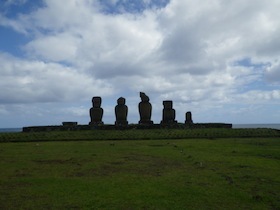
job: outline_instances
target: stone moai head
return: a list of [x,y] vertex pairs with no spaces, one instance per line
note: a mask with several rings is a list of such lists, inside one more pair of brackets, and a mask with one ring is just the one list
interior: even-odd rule
[[173,107],[173,102],[170,100],[165,100],[167,101],[163,101],[164,110],[165,109],[172,109]]
[[149,98],[144,92],[140,92],[140,97],[142,102],[149,102]]
[[125,100],[126,102],[125,98],[121,97],[117,100],[117,104],[120,105],[125,105]]
[[101,97],[97,96],[95,97],[93,97],[92,100],[92,104],[94,108],[100,108],[101,107],[101,103],[102,101]]

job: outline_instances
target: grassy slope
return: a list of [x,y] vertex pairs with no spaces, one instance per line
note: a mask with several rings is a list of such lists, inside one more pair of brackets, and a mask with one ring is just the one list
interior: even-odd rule
[[88,141],[9,143],[0,143],[0,209],[280,209],[280,167],[279,163],[280,155],[280,143],[279,138],[239,138],[221,139],[156,140],[134,141]]

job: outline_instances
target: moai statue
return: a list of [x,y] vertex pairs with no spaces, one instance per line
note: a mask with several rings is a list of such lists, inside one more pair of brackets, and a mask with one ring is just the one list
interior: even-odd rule
[[97,96],[92,98],[92,104],[93,106],[90,110],[90,116],[91,120],[89,124],[90,125],[103,125],[102,119],[103,115],[103,109],[101,108],[101,104],[102,100],[101,97]]
[[185,124],[192,124],[193,122],[192,118],[192,114],[189,110],[187,113],[186,111],[186,117]]
[[163,101],[163,106],[164,106],[161,124],[168,124],[166,125],[177,123],[176,119],[175,121],[176,113],[175,109],[173,109],[173,102],[169,100],[165,101]]
[[115,107],[115,114],[116,118],[115,125],[118,126],[124,126],[128,125],[127,116],[128,111],[128,107],[125,104],[125,98],[121,97],[117,100],[117,105]]
[[140,118],[139,124],[153,124],[153,121],[151,121],[152,107],[151,103],[149,102],[149,98],[145,93],[141,92],[140,91],[140,95],[141,101],[138,106],[139,110]]

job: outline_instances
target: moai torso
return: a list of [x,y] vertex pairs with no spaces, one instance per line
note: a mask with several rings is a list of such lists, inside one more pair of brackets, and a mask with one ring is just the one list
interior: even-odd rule
[[101,108],[101,104],[102,100],[101,97],[93,97],[92,100],[92,104],[93,106],[90,110],[90,114],[91,122],[88,124],[93,125],[103,124],[102,120],[103,114],[103,109]]
[[116,118],[115,125],[119,126],[123,126],[128,124],[127,118],[128,108],[125,104],[125,98],[120,97],[117,101],[118,105],[115,106],[115,114]]
[[175,122],[176,113],[174,108],[173,110],[173,102],[171,101],[163,101],[163,106],[164,106],[161,124],[173,124],[177,122],[176,120]]
[[192,124],[193,123],[192,116],[191,112],[190,111],[186,113],[186,118],[185,123],[188,124]]
[[140,95],[141,101],[138,106],[139,110],[140,118],[139,124],[153,124],[153,121],[151,121],[152,107],[151,103],[149,102],[149,98],[145,93],[141,92],[140,91]]

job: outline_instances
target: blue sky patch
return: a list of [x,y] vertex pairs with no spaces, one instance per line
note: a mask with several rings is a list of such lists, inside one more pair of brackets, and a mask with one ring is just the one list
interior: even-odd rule
[[234,66],[238,66],[251,67],[261,69],[266,67],[270,64],[268,63],[253,63],[251,58],[247,58],[249,57],[242,59],[235,62]]
[[31,39],[15,31],[11,28],[6,27],[2,27],[0,26],[1,41],[0,42],[0,51],[2,51],[8,53],[9,53],[15,56],[22,57],[22,54],[23,52],[21,48],[24,44],[28,43]]
[[15,18],[20,14],[27,14],[43,6],[44,4],[43,0],[39,0],[33,1],[29,0],[25,1],[13,1],[16,3],[6,3],[9,2],[4,0],[0,2],[0,13],[8,18]]
[[129,13],[140,13],[147,9],[160,8],[162,8],[166,6],[170,1],[171,0],[159,0],[147,1],[141,0],[137,1],[133,0],[121,0],[117,1],[114,3],[111,1],[105,1],[99,0],[100,3],[103,7],[103,12],[112,14]]

